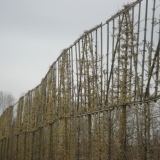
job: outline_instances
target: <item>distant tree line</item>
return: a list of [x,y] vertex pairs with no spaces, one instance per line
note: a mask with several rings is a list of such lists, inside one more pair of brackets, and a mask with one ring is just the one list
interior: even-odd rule
[[15,99],[13,95],[11,93],[7,93],[2,91],[0,91],[0,113],[1,115],[3,111],[7,108],[15,103]]

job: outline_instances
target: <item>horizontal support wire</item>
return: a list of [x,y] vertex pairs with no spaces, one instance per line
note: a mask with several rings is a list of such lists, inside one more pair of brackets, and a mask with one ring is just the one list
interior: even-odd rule
[[[25,159],[28,155],[29,159],[89,159],[113,159],[118,156],[122,160],[130,159],[131,149],[136,148],[137,159],[143,159],[148,153],[145,148],[154,148],[150,145],[152,138],[149,134],[152,128],[151,124],[153,116],[149,118],[149,104],[151,109],[156,110],[160,100],[159,79],[160,68],[159,67],[160,41],[160,34],[154,33],[158,28],[160,32],[160,21],[159,26],[153,25],[153,21],[156,17],[157,9],[153,1],[153,9],[152,24],[149,25],[150,21],[148,17],[150,14],[149,7],[151,2],[147,0],[136,0],[138,1],[124,5],[122,10],[113,15],[105,23],[101,23],[90,29],[85,31],[74,43],[67,48],[62,50],[56,61],[53,62],[44,78],[41,81],[34,89],[30,90],[23,96],[15,104],[4,111],[0,118],[0,147],[0,159],[7,157],[16,156],[12,160]],[[138,153],[139,146],[143,146],[143,142],[139,141],[139,132],[145,140],[143,156]],[[150,43],[153,51],[149,52],[148,46]],[[159,39],[154,44],[153,39]],[[129,146],[131,141],[133,141],[133,146]],[[145,6],[143,14],[142,6]],[[150,56],[149,61],[146,56]],[[13,143],[11,148],[9,143]],[[155,118],[160,116],[156,114]],[[131,155],[132,159],[136,157]],[[125,138],[129,135],[129,139]],[[147,140],[147,133],[149,138]]]

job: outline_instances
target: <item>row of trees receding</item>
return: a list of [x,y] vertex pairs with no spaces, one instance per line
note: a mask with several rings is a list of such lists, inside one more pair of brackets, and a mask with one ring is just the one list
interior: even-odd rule
[[[117,17],[106,23],[107,29],[106,36],[104,39],[104,25],[101,24],[95,28],[85,32],[70,48],[64,50],[50,68],[46,76],[37,87],[30,91],[24,96],[20,98],[17,105],[9,108],[4,112],[0,118],[0,159],[24,160],[29,160],[33,159],[40,160],[47,159],[62,160],[98,160],[109,160],[113,159],[120,160],[160,160],[160,151],[160,103],[159,98],[160,86],[159,65],[160,61],[159,57],[160,49],[160,32],[157,35],[151,34],[151,40],[147,41],[147,10],[146,10],[143,33],[140,32],[140,26],[144,25],[140,20],[141,1],[136,2],[124,6],[123,10],[116,14]],[[134,14],[134,8],[138,3],[139,9],[137,20]],[[159,38],[153,46],[153,37]],[[155,0],[153,2],[153,16],[155,11]],[[144,39],[141,43],[140,39],[144,34]],[[17,113],[12,112],[17,106]],[[154,22],[151,27],[151,32],[155,25]],[[156,28],[158,25],[160,31],[160,23],[156,23]],[[146,2],[146,8],[148,8],[148,0]],[[108,54],[104,54],[105,49]]]

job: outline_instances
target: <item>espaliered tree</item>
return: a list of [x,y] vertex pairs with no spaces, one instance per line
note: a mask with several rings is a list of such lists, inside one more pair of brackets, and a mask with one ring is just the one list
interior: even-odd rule
[[[77,65],[79,72],[77,73],[78,75],[78,80],[77,85],[78,83],[77,92],[77,110],[78,114],[84,114],[85,116],[79,119],[83,129],[87,131],[85,137],[81,137],[81,134],[79,138],[84,140],[80,144],[80,148],[86,147],[82,153],[82,150],[80,149],[80,153],[90,160],[93,156],[97,158],[101,158],[102,146],[101,147],[102,143],[100,128],[94,127],[92,127],[92,119],[95,119],[94,124],[94,126],[98,126],[96,124],[100,122],[100,118],[99,114],[91,115],[93,114],[85,114],[88,113],[92,113],[93,111],[102,109],[102,89],[101,64],[101,60],[102,60],[101,56],[98,52],[96,43],[93,41],[93,37],[92,33],[85,31],[84,36],[81,42],[82,51],[82,55],[78,55],[78,65]],[[82,126],[85,124],[86,122],[86,126]],[[86,142],[86,146],[82,146],[85,144]],[[80,47],[80,41],[79,43],[78,47],[79,45]]]
[[60,141],[58,145],[58,151],[59,155],[58,159],[63,159],[68,160],[69,156],[69,149],[68,145],[69,143],[69,139],[67,138],[72,138],[67,136],[69,136],[67,118],[63,118],[69,116],[71,112],[71,87],[70,89],[71,83],[71,79],[70,75],[71,70],[70,65],[70,57],[69,53],[65,52],[65,49],[64,51],[61,58],[58,63],[59,63],[59,79],[60,77],[58,92],[58,117],[63,119],[61,121],[60,119],[59,133],[59,137]]
[[116,47],[118,47],[115,49],[116,57],[117,67],[115,67],[113,73],[115,77],[115,78],[114,82],[112,86],[113,90],[109,97],[109,101],[120,109],[119,114],[120,112],[120,117],[119,122],[120,120],[119,127],[118,137],[119,141],[119,154],[117,155],[119,159],[123,160],[127,159],[127,146],[128,142],[127,137],[127,108],[129,103],[133,101],[134,92],[133,91],[133,85],[135,81],[136,77],[132,67],[133,60],[135,56],[134,50],[136,37],[133,28],[133,22],[132,15],[130,15],[129,10],[127,10],[128,5],[125,5],[124,8],[122,15],[119,18],[118,25],[118,29],[117,27],[118,32],[116,35],[112,35],[117,38],[117,43]]

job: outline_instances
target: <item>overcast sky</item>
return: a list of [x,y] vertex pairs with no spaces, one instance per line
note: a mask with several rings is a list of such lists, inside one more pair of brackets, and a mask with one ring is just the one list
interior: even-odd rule
[[120,9],[122,8],[122,5],[134,1],[128,0],[0,0],[0,90],[5,92],[9,92],[18,100],[20,94],[32,89],[40,83],[42,78],[44,77],[48,70],[50,65],[54,62],[60,53],[63,49],[69,47],[84,31],[89,29],[101,23],[103,23],[108,19]]

